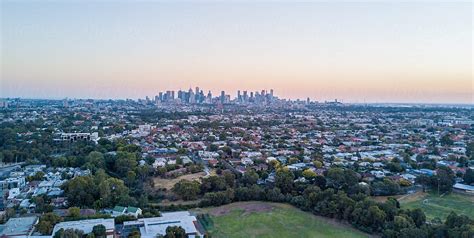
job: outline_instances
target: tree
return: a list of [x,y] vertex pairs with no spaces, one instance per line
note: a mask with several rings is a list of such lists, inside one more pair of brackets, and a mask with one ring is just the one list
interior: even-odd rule
[[140,238],[141,236],[140,231],[138,229],[134,229],[129,233],[128,238]]
[[102,202],[101,207],[112,207],[120,203],[126,203],[130,201],[129,193],[129,189],[127,188],[122,180],[115,178],[109,178],[104,181],[98,185],[99,189],[99,197]]
[[225,190],[227,186],[227,184],[224,177],[214,176],[209,176],[209,177],[201,179],[201,191],[202,193],[209,192],[215,192]]
[[426,187],[430,185],[431,181],[431,178],[428,176],[423,174],[421,175],[417,177],[416,176],[415,182],[421,184],[422,186],[423,192],[426,192]]
[[390,171],[396,173],[405,171],[404,170],[404,168],[400,165],[402,164],[398,163],[391,161],[393,162],[388,163],[386,166],[386,168]]
[[44,178],[44,174],[45,176],[44,172],[40,171],[36,173],[34,173],[36,174],[27,178],[28,181],[42,181]]
[[64,229],[62,228],[57,231],[56,232],[53,236],[53,238],[63,238],[64,236]]
[[342,189],[344,190],[358,183],[359,182],[359,178],[357,173],[352,170],[348,169],[345,170],[340,168],[330,168],[327,173],[328,185],[331,185],[333,188],[338,189]]
[[93,172],[100,168],[105,168],[105,161],[104,156],[101,152],[95,151],[93,151],[89,153],[85,160],[86,161],[85,166],[85,167],[89,169]]
[[368,212],[368,217],[369,217],[371,221],[369,222],[372,224],[372,228],[377,229],[381,227],[384,223],[386,216],[385,212],[381,210],[378,206],[370,206]]
[[64,186],[65,193],[67,197],[68,201],[70,205],[79,207],[84,206],[89,206],[94,203],[96,199],[98,194],[96,188],[98,184],[95,184],[92,176],[78,176],[68,181]]
[[119,152],[118,151],[117,156],[115,163],[115,169],[118,174],[122,177],[126,177],[128,171],[135,170],[136,167],[138,163],[137,164],[137,159],[135,154],[133,153],[123,152]]
[[474,160],[474,142],[469,142],[467,145],[466,151],[466,155],[471,159],[469,160]]
[[93,233],[95,237],[100,238],[98,237],[102,238],[105,238],[106,236],[106,227],[104,225],[100,224],[99,225],[95,225],[92,230],[92,234]]
[[398,231],[405,228],[409,228],[413,227],[413,225],[409,220],[402,216],[395,216],[394,219],[394,229]]
[[252,169],[249,169],[249,170],[245,172],[241,179],[242,183],[246,186],[250,186],[257,183],[259,177],[257,173]]
[[427,232],[425,230],[418,228],[405,228],[401,230],[399,235],[398,236],[398,237],[403,238],[410,238],[414,237],[419,238],[427,238],[428,236]]
[[302,174],[304,177],[305,178],[309,180],[310,180],[314,179],[317,175],[315,171],[314,173],[314,171],[310,169],[307,169],[303,171]]
[[44,235],[48,235],[51,234],[52,230],[53,230],[54,226],[62,220],[61,217],[60,217],[54,213],[47,213],[42,216],[41,217],[37,226],[36,227],[39,232]]
[[395,195],[399,193],[400,193],[400,185],[396,182],[390,179],[386,178],[385,177],[382,181],[378,181],[373,183],[372,186],[372,190],[375,195],[383,195],[381,196]]
[[469,185],[473,183],[474,183],[474,170],[473,170],[469,168],[470,169],[467,169],[464,175],[463,180],[464,178],[464,183]]
[[453,145],[454,142],[453,141],[451,138],[451,135],[449,134],[444,134],[446,135],[442,136],[440,141],[443,146],[448,146]]
[[454,185],[455,181],[455,177],[454,172],[449,168],[444,166],[440,166],[442,167],[438,168],[437,173],[436,175],[432,177],[432,186],[436,188],[437,187],[440,193],[441,192],[448,192],[448,193],[452,191],[452,186]]
[[64,232],[61,237],[62,238],[82,238],[84,234],[83,235],[83,231],[76,229],[69,228],[69,229],[64,230]]
[[315,160],[313,163],[313,165],[317,168],[321,168],[322,166],[323,165],[321,161]]
[[206,193],[203,198],[201,204],[205,206],[219,206],[221,205],[231,203],[234,198],[235,194],[233,189],[229,189],[225,191],[215,192]]
[[68,210],[68,216],[74,218],[79,218],[81,216],[80,213],[80,208],[76,207],[70,207]]
[[168,226],[166,229],[166,233],[164,237],[165,238],[187,238],[188,236],[185,231],[181,226]]
[[280,189],[282,193],[288,193],[292,191],[294,183],[294,175],[287,167],[277,170],[275,178],[275,185]]
[[215,144],[211,144],[210,147],[210,151],[213,151],[214,152],[218,150],[218,146]]
[[181,180],[179,182],[174,185],[172,190],[177,194],[184,200],[191,200],[196,199],[200,191],[200,186],[199,182],[195,181]]
[[223,176],[225,181],[226,181],[227,185],[228,186],[232,188],[233,186],[234,188],[235,182],[235,175],[230,171],[227,170],[223,172]]
[[409,215],[412,219],[417,227],[421,227],[422,225],[426,223],[426,217],[424,213],[421,209],[417,208],[409,211]]

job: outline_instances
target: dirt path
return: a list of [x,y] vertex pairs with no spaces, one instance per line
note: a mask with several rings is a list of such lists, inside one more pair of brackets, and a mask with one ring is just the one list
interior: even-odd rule
[[397,199],[399,202],[404,203],[415,201],[419,200],[427,195],[427,193],[425,192],[420,191],[412,194],[408,194],[401,197]]

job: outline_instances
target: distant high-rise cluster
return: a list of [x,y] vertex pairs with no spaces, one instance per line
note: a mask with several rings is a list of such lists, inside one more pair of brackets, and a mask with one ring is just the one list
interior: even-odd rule
[[[191,87],[188,91],[178,90],[175,98],[175,91],[158,92],[160,93],[154,97],[154,102],[157,104],[166,103],[195,104],[264,104],[274,102],[279,100],[274,94],[274,90],[270,88],[270,91],[265,90],[252,92],[244,91],[238,90],[236,98],[231,98],[231,96],[224,91],[221,91],[219,95],[214,97],[213,96],[210,90],[206,95],[203,90],[198,87],[196,87],[194,91]],[[147,103],[152,101],[146,96]]]

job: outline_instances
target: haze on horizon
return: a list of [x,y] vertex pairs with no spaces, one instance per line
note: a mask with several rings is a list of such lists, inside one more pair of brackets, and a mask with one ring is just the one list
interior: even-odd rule
[[253,91],[273,88],[277,96],[287,98],[309,98],[320,101],[337,99],[355,102],[473,103],[472,2],[466,2],[409,2],[361,3],[337,2],[292,3],[276,2],[191,2],[117,1],[46,1],[1,1],[1,66],[0,97],[49,98],[139,98],[156,95],[160,91],[193,88],[197,86],[204,90],[212,90],[215,96],[221,89],[234,96],[239,89]]

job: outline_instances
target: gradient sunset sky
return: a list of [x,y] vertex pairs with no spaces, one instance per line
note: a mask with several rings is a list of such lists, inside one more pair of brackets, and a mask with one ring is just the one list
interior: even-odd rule
[[160,91],[194,88],[198,86],[215,94],[223,90],[235,97],[237,89],[253,91],[273,88],[277,96],[288,98],[309,98],[320,101],[338,99],[348,102],[386,102],[473,103],[473,27],[472,23],[473,7],[471,2],[444,3],[440,2],[366,2],[362,3],[336,2],[291,3],[285,2],[179,2],[131,1],[1,1],[1,68],[0,97],[47,98],[139,98],[156,95]]

